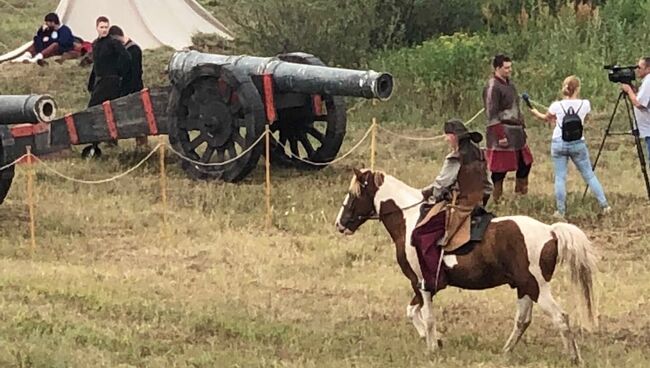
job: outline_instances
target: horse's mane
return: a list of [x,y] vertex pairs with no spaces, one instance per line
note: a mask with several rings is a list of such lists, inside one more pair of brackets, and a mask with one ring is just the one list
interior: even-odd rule
[[[375,186],[379,188],[387,180],[391,180],[411,190],[416,190],[393,175],[387,174],[383,171],[379,170],[372,171],[369,169],[360,169],[361,173],[372,172]],[[353,175],[349,187],[349,192],[351,196],[356,197],[361,196],[361,184],[357,177],[357,175]]]
[[349,186],[349,192],[352,196],[357,197],[361,194],[361,187],[359,182],[357,179],[356,175],[353,174],[350,185]]
[[[354,173],[349,186],[349,193],[356,197],[360,196],[361,192],[361,184],[357,177]],[[372,172],[375,183],[377,187],[381,186],[386,176],[390,176],[379,170],[372,171]],[[361,169],[360,171],[363,173],[371,171],[370,169]]]

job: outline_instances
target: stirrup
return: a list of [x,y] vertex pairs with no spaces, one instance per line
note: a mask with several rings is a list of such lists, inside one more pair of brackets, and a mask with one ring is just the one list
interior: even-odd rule
[[426,282],[423,277],[423,279],[419,280],[418,283],[418,289],[421,291],[427,291],[426,286]]

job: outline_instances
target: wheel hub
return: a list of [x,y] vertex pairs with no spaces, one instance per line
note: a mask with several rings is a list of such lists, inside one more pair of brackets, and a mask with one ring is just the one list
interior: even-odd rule
[[233,131],[233,120],[228,107],[221,102],[217,102],[204,107],[206,111],[204,111],[200,114],[200,119],[205,123],[201,130],[207,137],[207,141],[208,145],[215,148],[224,146],[229,141]]

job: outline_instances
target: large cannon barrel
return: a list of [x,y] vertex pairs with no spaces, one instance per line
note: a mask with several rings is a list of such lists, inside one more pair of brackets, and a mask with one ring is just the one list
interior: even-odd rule
[[[173,83],[178,81],[194,67],[203,64],[230,64],[236,69],[250,75],[259,75],[269,73],[273,75],[274,85],[278,92],[292,92],[310,94],[320,94],[372,98],[384,100],[388,99],[392,93],[393,83],[391,74],[369,70],[365,71],[295,63],[282,61],[278,58],[272,57],[234,56],[202,53],[195,51],[182,51],[174,54],[169,63],[168,69],[170,78]],[[307,54],[297,53],[293,55],[300,55],[311,56]]]
[[20,123],[31,123],[48,122],[52,120],[56,114],[56,103],[53,98],[47,95],[5,95],[0,97],[0,125],[6,125]]

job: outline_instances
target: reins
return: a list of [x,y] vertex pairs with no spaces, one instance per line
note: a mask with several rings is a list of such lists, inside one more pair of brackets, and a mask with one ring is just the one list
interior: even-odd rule
[[[425,200],[422,200],[418,202],[408,206],[400,208],[399,207],[396,209],[383,214],[383,216],[387,215],[401,211],[404,211],[415,207],[425,202]],[[374,214],[369,217],[365,217],[366,221],[367,220],[380,220],[380,215],[378,214]],[[359,217],[360,219],[364,217],[360,216]]]

